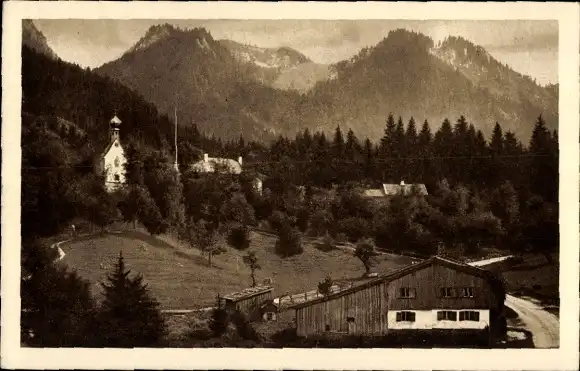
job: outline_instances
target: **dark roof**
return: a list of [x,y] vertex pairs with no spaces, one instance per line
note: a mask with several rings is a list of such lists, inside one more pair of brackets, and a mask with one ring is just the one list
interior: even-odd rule
[[489,271],[446,258],[435,256],[420,262],[409,265],[393,272],[365,282],[361,284],[335,293],[330,295],[309,301],[295,304],[287,307],[293,309],[299,309],[318,303],[334,299],[384,282],[388,282],[399,278],[434,264],[439,264],[465,273],[483,278],[487,280],[492,278],[491,273]]
[[257,286],[248,288],[241,291],[229,294],[221,297],[226,300],[230,300],[235,302],[249,298],[258,295],[274,290],[272,286]]

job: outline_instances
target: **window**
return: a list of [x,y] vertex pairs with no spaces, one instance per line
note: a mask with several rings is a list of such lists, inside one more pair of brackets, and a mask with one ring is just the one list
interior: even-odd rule
[[415,313],[413,312],[408,312],[404,311],[402,312],[397,312],[396,315],[396,321],[399,322],[415,322]]
[[273,318],[273,313],[271,312],[267,312],[266,315],[266,319],[268,320],[272,320]]
[[351,316],[347,317],[347,322],[349,323],[353,323],[355,322],[355,318],[353,317],[349,317]]
[[472,287],[463,287],[461,290],[461,297],[468,298],[473,298],[474,296],[474,291]]
[[114,165],[115,167],[119,167],[119,157],[116,157],[114,161]]
[[459,321],[473,321],[478,322],[479,320],[479,312],[475,311],[461,311],[459,314]]
[[330,325],[326,324],[325,327],[325,331],[330,331]]
[[120,182],[120,178],[118,174],[114,174],[114,180],[118,182],[119,180]]
[[399,289],[399,298],[414,298],[415,296],[415,289],[413,288],[403,287]]
[[438,311],[437,314],[437,320],[440,321],[446,320],[449,321],[457,321],[457,312],[453,311]]
[[444,298],[450,298],[455,296],[455,290],[452,288],[450,287],[440,288],[440,296]]

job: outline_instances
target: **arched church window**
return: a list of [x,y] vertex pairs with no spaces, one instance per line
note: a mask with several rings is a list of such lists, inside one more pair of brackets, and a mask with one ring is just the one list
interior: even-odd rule
[[119,157],[116,157],[114,161],[114,163],[115,167],[119,167]]

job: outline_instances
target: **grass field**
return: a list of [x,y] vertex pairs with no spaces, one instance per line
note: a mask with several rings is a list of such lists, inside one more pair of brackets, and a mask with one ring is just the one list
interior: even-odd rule
[[[205,256],[197,249],[177,246],[137,231],[128,231],[120,233],[111,233],[78,240],[61,246],[66,255],[62,261],[72,269],[76,269],[81,276],[90,281],[96,298],[100,298],[101,287],[98,283],[105,280],[107,274],[114,266],[121,250],[125,258],[126,266],[136,273],[141,273],[153,294],[160,301],[162,309],[184,309],[204,307],[214,305],[218,294],[224,295],[250,286],[251,282],[249,271],[244,264],[241,257],[245,254],[228,247],[226,253],[213,257],[213,267],[209,267]],[[284,259],[279,257],[274,253],[275,237],[252,232],[250,251],[255,251],[262,269],[257,272],[257,278],[259,282],[268,277],[272,278],[275,296],[296,293],[316,289],[318,283],[329,274],[335,279],[358,279],[364,272],[364,268],[360,261],[347,252],[337,250],[323,252],[313,247],[310,242],[304,242],[304,254]],[[379,256],[379,264],[373,269],[377,272],[385,273],[409,264],[410,258],[391,255]]]
[[559,311],[551,309],[556,309],[559,305],[559,256],[553,255],[553,263],[548,263],[543,255],[533,254],[524,254],[522,261],[514,264],[509,261],[510,260],[493,265],[492,270],[497,270],[501,272],[506,282],[508,293],[517,296],[527,296],[539,300],[550,311],[557,315]]

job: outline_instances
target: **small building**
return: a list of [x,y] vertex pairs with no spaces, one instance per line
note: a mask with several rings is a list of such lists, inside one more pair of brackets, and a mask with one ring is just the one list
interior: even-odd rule
[[232,159],[221,158],[213,157],[209,157],[207,153],[204,153],[203,159],[191,165],[190,170],[196,173],[216,173],[239,175],[242,171],[242,157],[239,157],[237,161]]
[[503,307],[503,299],[490,273],[482,269],[436,256],[351,288],[314,300],[293,305],[298,336],[321,335],[327,333],[369,336],[380,336],[399,331],[439,331],[455,330],[455,333],[467,330],[478,332],[491,328]]
[[239,311],[248,317],[249,320],[255,320],[262,317],[261,308],[262,304],[267,301],[273,299],[272,295],[273,287],[271,286],[262,285],[249,288],[223,296],[221,299],[226,310],[230,312]]
[[275,300],[269,299],[264,302],[260,307],[260,312],[263,320],[266,321],[276,321],[279,310],[278,304],[273,301]]
[[401,181],[400,184],[390,184],[384,183],[380,188],[372,189],[365,189],[363,192],[363,197],[379,202],[387,202],[394,196],[398,195],[409,196],[413,195],[420,196],[427,196],[428,192],[425,184],[407,184],[403,181]]
[[112,192],[122,187],[126,183],[125,174],[126,155],[120,140],[120,130],[121,120],[115,115],[110,121],[109,125],[110,131],[110,139],[109,143],[101,155],[97,164],[97,170],[105,179],[105,187],[108,192]]

